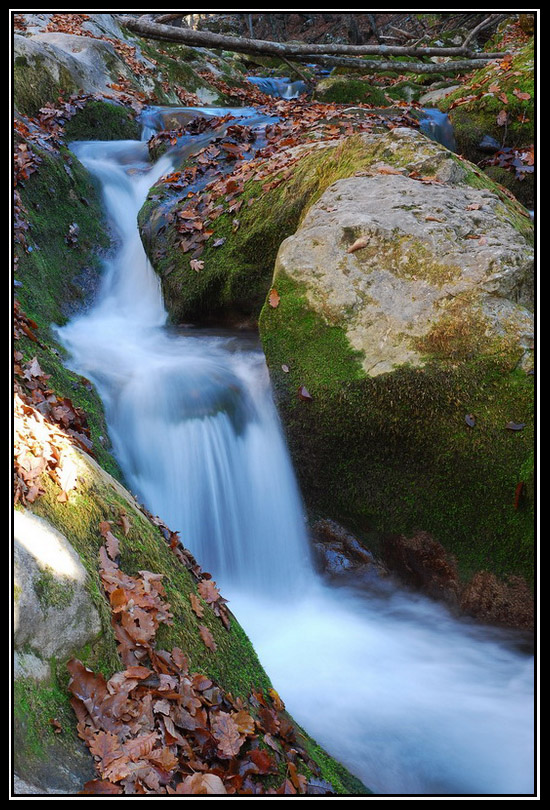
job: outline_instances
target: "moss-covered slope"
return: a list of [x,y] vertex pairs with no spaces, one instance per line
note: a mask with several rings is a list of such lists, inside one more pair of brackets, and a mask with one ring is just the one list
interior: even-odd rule
[[[67,503],[59,503],[57,485],[44,481],[45,494],[32,505],[33,512],[45,519],[70,540],[87,570],[89,594],[101,617],[102,631],[99,640],[74,653],[89,669],[108,677],[122,668],[111,620],[111,608],[103,590],[99,574],[99,548],[105,542],[99,531],[100,521],[113,521],[113,530],[120,540],[120,568],[124,573],[135,576],[141,571],[160,572],[174,618],[172,626],[162,625],[157,634],[157,649],[181,648],[189,659],[191,671],[201,673],[212,679],[225,691],[247,702],[252,691],[267,693],[271,685],[246,635],[233,616],[229,631],[198,592],[196,579],[173,552],[158,526],[154,525],[126,491],[87,457],[75,451],[74,460],[78,470],[78,485]],[[66,758],[72,767],[76,756],[85,772],[86,759],[78,740],[67,687],[69,676],[63,661],[51,661],[51,678],[38,684],[30,678],[17,679],[15,693],[15,712],[17,744],[16,769],[30,781],[42,782],[53,759]],[[312,740],[304,736],[303,743],[325,779],[330,779],[340,794],[365,793],[365,788],[341,766],[319,749]],[[199,629],[201,623],[210,630],[218,649],[214,653],[203,644]],[[190,594],[195,595],[203,605],[204,613],[200,621],[192,608]],[[123,531],[117,523],[123,513],[128,531]],[[63,788],[63,776],[60,772],[57,786]],[[55,733],[60,726],[63,733]]]

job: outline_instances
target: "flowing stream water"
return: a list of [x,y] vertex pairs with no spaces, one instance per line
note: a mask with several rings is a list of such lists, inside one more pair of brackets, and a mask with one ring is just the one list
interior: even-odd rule
[[88,309],[58,331],[73,368],[94,381],[103,400],[114,451],[132,491],[182,537],[182,541],[214,577],[252,641],[266,669],[290,712],[318,741],[376,793],[394,795],[530,794],[533,790],[533,660],[521,634],[500,631],[453,618],[443,606],[385,582],[362,588],[328,586],[315,571],[310,556],[302,503],[272,397],[263,355],[255,335],[169,327],[158,280],[143,251],[135,219],[150,186],[172,167],[169,155],[150,166],[145,141],[77,142],[71,148],[101,184],[107,214],[118,239],[114,257],[106,263],[101,290]]

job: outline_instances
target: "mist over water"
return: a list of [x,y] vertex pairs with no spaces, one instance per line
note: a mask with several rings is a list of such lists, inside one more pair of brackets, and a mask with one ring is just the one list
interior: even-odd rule
[[159,284],[141,245],[135,219],[150,186],[172,167],[168,155],[150,168],[145,143],[127,141],[73,143],[72,150],[101,183],[108,215],[119,240],[116,255],[106,264],[102,289],[90,309],[59,330],[59,336],[71,355],[70,366],[95,382],[104,402],[113,448],[131,490],[170,526],[220,585],[234,613],[249,634],[268,673],[291,713],[321,744],[378,794],[527,794],[533,791],[533,661],[518,645],[521,636],[455,620],[442,605],[395,588],[388,580],[368,590],[329,587],[316,574],[311,563],[302,505],[271,394],[265,361],[254,336],[168,327]]

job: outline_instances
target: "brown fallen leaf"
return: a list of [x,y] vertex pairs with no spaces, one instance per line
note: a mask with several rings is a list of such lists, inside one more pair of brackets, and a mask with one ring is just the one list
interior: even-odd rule
[[313,397],[310,395],[305,386],[301,385],[298,389],[298,397],[303,401],[312,401]]
[[270,292],[268,297],[269,305],[273,308],[277,308],[280,302],[280,297],[276,289],[272,288]]
[[224,758],[230,759],[237,755],[245,739],[240,733],[235,720],[226,712],[220,711],[211,718],[211,725],[212,733],[218,744],[218,753]]
[[206,647],[214,653],[217,649],[217,645],[210,630],[204,625],[199,625],[199,631],[202,639]]
[[200,595],[207,603],[211,604],[217,601],[220,597],[220,593],[216,586],[215,581],[205,579],[200,582],[197,587]]
[[348,248],[347,253],[349,254],[353,253],[358,250],[365,248],[368,244],[370,240],[369,235],[360,237]]
[[204,614],[204,608],[197,596],[193,593],[190,593],[189,596],[190,601],[193,612],[198,616],[196,617],[202,618]]
[[505,110],[501,110],[498,114],[497,117],[496,122],[498,126],[502,127],[506,125],[508,121],[508,114]]

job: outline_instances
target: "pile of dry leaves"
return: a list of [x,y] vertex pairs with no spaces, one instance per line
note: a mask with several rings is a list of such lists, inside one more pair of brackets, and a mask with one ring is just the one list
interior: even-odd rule
[[[284,705],[273,689],[268,696],[256,692],[246,702],[225,692],[209,678],[199,673],[190,673],[188,660],[184,652],[177,647],[169,651],[156,649],[155,636],[160,625],[173,622],[160,575],[144,570],[136,578],[123,573],[119,566],[119,542],[115,535],[112,522],[104,522],[98,527],[105,541],[100,550],[100,575],[111,605],[113,626],[124,668],[107,680],[100,674],[92,672],[76,659],[69,661],[71,701],[78,720],[78,731],[93,755],[99,777],[84,785],[83,794],[167,795],[236,794],[240,795],[333,794],[332,786],[316,776],[318,769],[298,741],[295,728],[284,709]],[[212,580],[203,579],[194,598],[199,611],[223,601]],[[211,649],[206,628],[201,626],[200,633],[206,646]]]

